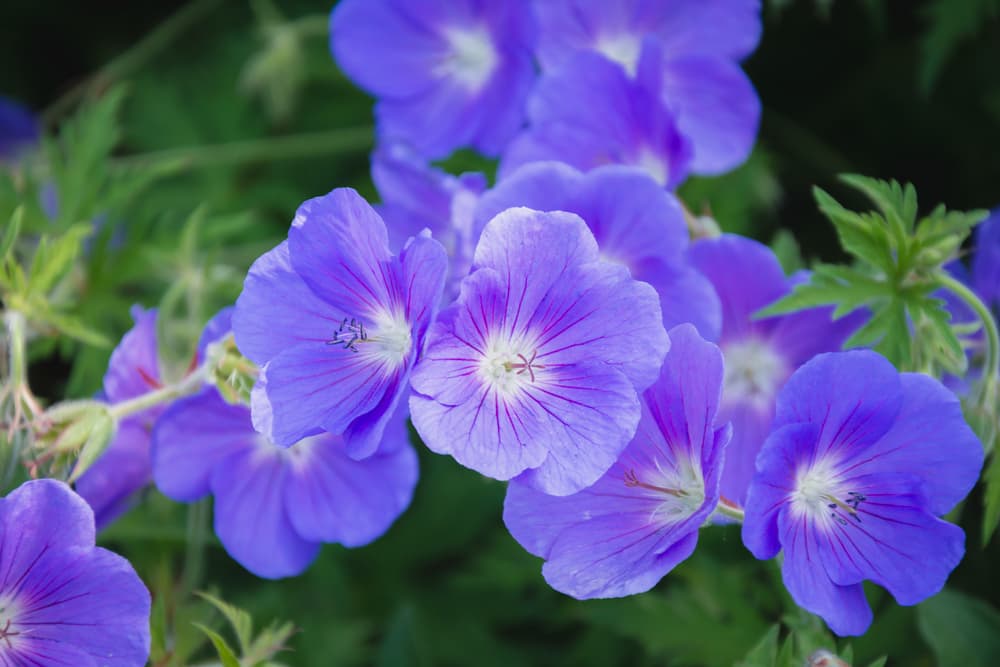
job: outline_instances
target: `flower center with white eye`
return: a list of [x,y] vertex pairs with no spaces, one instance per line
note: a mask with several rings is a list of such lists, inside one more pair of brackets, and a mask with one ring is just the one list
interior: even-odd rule
[[644,496],[660,500],[649,521],[671,524],[682,521],[697,512],[705,502],[704,480],[699,470],[688,461],[682,460],[677,461],[674,467],[663,465],[654,457],[654,468],[644,467],[637,472],[636,468],[628,468],[623,475],[623,481],[626,487],[637,489]]
[[537,348],[523,340],[513,342],[495,338],[487,344],[485,353],[479,365],[480,378],[500,393],[508,396],[516,394],[531,384],[535,383],[540,372],[544,371],[545,365],[539,362]]
[[862,519],[859,510],[867,498],[862,492],[844,489],[844,484],[839,480],[834,466],[824,461],[820,461],[807,468],[803,466],[796,475],[795,489],[790,496],[791,508],[800,515],[805,514],[825,525],[832,521],[842,525],[848,525],[852,522],[862,523]]
[[443,34],[450,48],[448,56],[438,65],[435,73],[441,76],[455,79],[469,90],[476,91],[480,90],[492,76],[499,63],[499,56],[490,33],[483,25],[471,28],[447,28]]
[[664,159],[644,146],[639,152],[634,161],[634,165],[643,169],[660,185],[666,185],[670,177],[670,167]]
[[725,364],[723,398],[728,402],[748,402],[759,408],[769,407],[778,389],[788,373],[786,363],[769,344],[754,339],[731,343],[723,347],[723,352]]
[[395,312],[381,311],[367,323],[357,318],[344,318],[326,344],[341,347],[352,352],[363,354],[366,359],[390,368],[395,368],[403,364],[412,349],[412,330],[404,314],[400,311]]
[[17,627],[16,620],[19,613],[19,607],[11,596],[4,595],[0,597],[0,656],[4,655],[7,649],[13,649],[17,640],[16,638],[21,634]]
[[629,76],[635,76],[641,51],[641,41],[637,35],[629,33],[620,33],[615,35],[605,35],[600,37],[595,45],[596,50],[609,59],[622,65]]

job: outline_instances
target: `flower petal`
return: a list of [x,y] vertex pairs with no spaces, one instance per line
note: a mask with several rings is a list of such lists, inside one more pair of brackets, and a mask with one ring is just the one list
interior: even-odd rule
[[127,510],[132,503],[133,495],[151,481],[150,442],[150,433],[146,425],[140,421],[141,417],[134,417],[120,422],[114,438],[106,450],[75,483],[76,490],[94,510],[98,529],[105,527]]
[[116,403],[141,395],[159,386],[160,376],[157,348],[156,325],[157,313],[155,309],[144,310],[137,305],[130,310],[136,324],[123,337],[112,353],[103,382],[105,396],[109,402]]
[[281,449],[262,445],[252,450],[236,452],[228,457],[212,472],[211,485],[215,500],[215,531],[226,550],[232,557],[252,573],[265,578],[279,578],[298,575],[312,562],[319,550],[319,543],[301,538],[288,517],[284,498],[288,477],[288,469]]

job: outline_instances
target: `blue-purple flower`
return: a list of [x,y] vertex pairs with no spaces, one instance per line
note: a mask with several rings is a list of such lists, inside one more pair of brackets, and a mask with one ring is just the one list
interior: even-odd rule
[[625,266],[601,259],[595,239],[580,217],[564,212],[544,213],[521,208],[500,213],[484,229],[475,253],[475,270],[462,282],[459,300],[440,314],[428,337],[428,348],[412,376],[411,416],[415,427],[431,451],[451,454],[459,463],[492,477],[506,480],[523,473],[525,481],[549,494],[566,495],[591,485],[605,473],[634,435],[640,417],[639,392],[654,382],[669,345],[656,292],[649,285],[631,279]]
[[643,168],[662,186],[673,189],[687,177],[691,159],[691,146],[678,130],[675,116],[661,100],[663,71],[659,64],[661,55],[656,45],[648,44],[639,62],[637,76],[633,79],[618,65],[593,52],[581,51],[564,68],[543,74],[532,93],[528,106],[529,127],[513,140],[504,153],[500,166],[500,177],[505,178],[525,163],[547,160],[558,160],[585,171],[607,164],[625,164]]
[[860,635],[869,627],[872,617],[861,583],[866,579],[886,588],[901,605],[914,605],[938,592],[965,552],[963,530],[940,519],[969,493],[976,481],[984,458],[981,445],[965,421],[957,398],[932,377],[913,373],[899,374],[889,362],[872,351],[821,354],[794,373],[778,397],[774,428],[760,453],[746,502],[743,541],[756,558],[768,559],[783,551],[782,578],[798,605],[821,616],[837,635]]
[[542,494],[517,478],[509,484],[504,509],[504,521],[516,540],[531,553],[546,559],[542,574],[553,588],[577,598],[617,597],[645,592],[696,549],[699,528],[718,504],[722,460],[730,429],[715,427],[724,371],[720,349],[701,339],[691,325],[682,325],[669,331],[671,346],[657,381],[642,394],[642,416],[636,435],[614,465],[594,485],[572,495],[559,497]]
[[[134,494],[148,484],[151,478],[149,454],[151,428],[156,419],[163,412],[163,406],[155,406],[120,421],[114,438],[107,449],[76,483],[76,490],[93,508],[98,528],[104,527],[128,509]],[[159,388],[161,384],[156,331],[157,313],[155,309],[145,310],[137,306],[131,310],[136,325],[123,336],[122,340],[112,353],[103,384],[103,398],[112,404],[131,399]]]
[[733,235],[725,235],[716,239],[698,241],[691,246],[689,254],[692,262],[713,284],[722,304],[722,328],[718,342],[725,358],[725,381],[719,418],[733,423],[733,438],[728,448],[721,486],[722,497],[741,505],[754,470],[754,462],[771,427],[778,392],[794,370],[818,353],[838,350],[859,322],[860,315],[852,315],[832,322],[832,308],[817,308],[765,319],[754,319],[754,313],[787,294],[792,287],[795,278],[787,278],[772,251],[758,242]]
[[665,328],[686,322],[693,323],[702,335],[710,339],[718,338],[721,324],[721,307],[711,283],[687,261],[689,235],[681,205],[674,196],[663,189],[641,169],[615,165],[600,167],[586,174],[560,162],[540,162],[524,166],[481,197],[476,208],[477,227],[481,228],[497,214],[510,207],[521,206],[547,211],[563,210],[577,214],[585,221],[597,240],[603,258],[626,265],[635,279],[650,283],[660,295]]
[[211,494],[215,501],[215,531],[229,555],[256,575],[268,578],[290,577],[301,573],[316,557],[321,543],[336,542],[352,548],[366,544],[383,534],[409,504],[418,476],[417,456],[408,442],[405,411],[400,410],[388,423],[378,452],[360,461],[349,457],[342,436],[324,434],[308,437],[287,448],[278,447],[254,430],[248,407],[226,403],[214,388],[208,387],[199,394],[176,402],[159,419],[153,434],[152,458],[154,479],[159,490],[176,501],[191,502]]
[[95,545],[94,515],[88,505],[65,484],[48,478],[24,483],[0,501],[0,663],[13,666],[140,667],[146,664],[150,648],[149,617],[151,596],[130,564],[122,557]]
[[430,158],[444,157],[457,148],[470,146],[487,155],[497,155],[522,125],[524,114],[524,104],[535,77],[532,53],[534,30],[529,3],[525,0],[494,2],[487,0],[426,0],[417,4],[390,0],[345,0],[337,5],[331,15],[331,51],[340,66],[353,81],[378,99],[375,111],[380,139],[406,142]]
[[974,248],[971,270],[971,285],[984,302],[993,309],[1000,308],[1000,208],[993,210],[990,216],[976,227],[973,244]]
[[306,201],[298,209],[287,240],[258,259],[250,269],[233,318],[233,330],[240,352],[262,367],[264,380],[254,387],[253,409],[255,427],[278,444],[286,447],[322,430],[343,435],[352,456],[361,457],[374,453],[386,425],[408,388],[408,378],[441,297],[448,262],[443,247],[424,233],[412,239],[397,257],[390,253],[385,223],[365,201],[352,189],[336,189],[327,195]]
[[673,0],[669,2],[581,0],[551,0],[535,3],[539,24],[538,56],[547,71],[578,69],[572,58],[580,50],[594,51],[621,65],[630,76],[636,74],[644,42],[653,41],[661,52],[662,99],[675,115],[678,129],[692,144],[691,172],[702,174],[719,174],[740,165],[751,152],[760,119],[760,103],[752,85],[737,63],[755,49],[761,35],[760,0]]
[[7,98],[0,97],[0,162],[16,159],[22,151],[35,145],[39,140],[41,132],[38,121],[34,115],[24,106]]
[[479,230],[474,227],[474,211],[479,197],[487,187],[486,177],[480,173],[465,173],[457,177],[429,165],[426,161],[401,144],[382,145],[372,156],[372,178],[383,201],[377,208],[387,226],[391,250],[400,251],[409,238],[418,235],[425,229],[429,229],[435,239],[444,246],[450,261],[449,281],[445,291],[445,298],[449,301],[457,296],[458,282],[469,272]]

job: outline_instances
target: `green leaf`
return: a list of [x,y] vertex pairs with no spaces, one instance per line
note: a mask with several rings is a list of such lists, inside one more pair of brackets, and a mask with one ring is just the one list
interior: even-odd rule
[[887,656],[883,656],[869,663],[868,667],[885,667],[888,659]]
[[197,595],[208,602],[220,612],[227,620],[233,629],[236,636],[242,653],[247,654],[252,642],[252,618],[247,612],[208,593],[198,591]]
[[39,241],[28,275],[30,290],[37,294],[47,294],[71,269],[74,262],[81,252],[84,239],[92,229],[87,223],[71,226],[65,233],[54,239],[44,236]]
[[778,652],[778,641],[780,625],[776,624],[770,627],[767,632],[757,645],[752,649],[743,660],[737,663],[737,667],[773,667],[777,664]]
[[855,213],[846,209],[820,188],[816,187],[813,191],[814,197],[820,209],[834,225],[843,249],[869,264],[880,268],[887,273],[894,270],[894,260],[891,244],[884,228],[877,219]]
[[919,71],[919,87],[924,94],[930,93],[944,65],[961,42],[975,35],[989,19],[996,17],[1000,10],[1000,0],[933,0],[924,7],[924,13],[928,27],[921,41],[921,47],[923,58]]
[[770,245],[782,267],[786,274],[791,274],[805,268],[799,245],[794,236],[788,229],[780,229],[773,238]]
[[24,216],[24,210],[23,206],[18,206],[13,213],[6,229],[0,242],[0,259],[6,259],[12,249],[20,231]]
[[931,647],[940,667],[993,667],[1000,663],[1000,613],[984,601],[950,589],[946,589],[919,606],[917,616],[920,633]]
[[198,623],[193,624],[204,633],[211,641],[215,648],[223,667],[241,667],[240,661],[236,656],[231,648],[223,637],[213,630],[202,624]]

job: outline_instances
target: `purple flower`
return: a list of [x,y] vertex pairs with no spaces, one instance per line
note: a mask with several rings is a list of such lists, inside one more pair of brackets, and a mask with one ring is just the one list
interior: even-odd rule
[[477,225],[481,228],[490,219],[507,208],[521,206],[548,211],[561,210],[579,214],[594,234],[603,258],[625,264],[635,279],[650,283],[660,295],[665,328],[686,322],[693,323],[706,338],[718,338],[721,322],[721,311],[718,299],[710,282],[689,264],[686,256],[689,236],[682,209],[676,198],[661,187],[640,169],[614,165],[598,168],[585,174],[559,162],[541,162],[525,166],[500,183],[481,198],[476,210]]
[[663,327],[658,295],[649,285],[632,280],[624,266],[601,259],[593,236],[579,217],[565,212],[543,213],[521,208],[505,211],[487,224],[475,252],[475,271],[463,280],[458,301],[440,314],[430,331],[427,351],[412,375],[411,415],[416,428],[431,451],[452,454],[459,463],[494,478],[506,480],[523,473],[525,482],[556,496],[573,493],[595,482],[612,465],[634,434],[641,413],[637,393],[653,382],[670,343]]
[[472,146],[486,155],[497,155],[523,124],[524,104],[535,76],[531,51],[534,33],[528,1],[493,2],[486,0],[426,0],[415,5],[395,0],[345,0],[336,6],[331,16],[331,49],[338,64],[357,84],[378,99],[375,112],[381,139],[405,141],[430,158],[444,157],[457,147]]
[[594,51],[619,64],[632,76],[637,72],[644,41],[654,41],[662,52],[662,99],[674,113],[679,131],[692,143],[691,171],[701,174],[718,174],[736,167],[747,158],[754,144],[760,117],[760,103],[751,83],[737,63],[754,50],[761,36],[760,0],[676,0],[669,2],[649,2],[645,0],[610,2],[595,0],[550,1],[536,3],[539,26],[539,57],[545,70],[577,69],[571,57],[580,50]]
[[623,596],[645,592],[695,550],[699,529],[717,505],[724,447],[729,437],[729,428],[714,429],[724,373],[720,349],[702,340],[691,325],[682,325],[670,331],[671,347],[657,380],[642,396],[642,415],[636,435],[614,465],[594,485],[570,496],[557,497],[540,493],[517,478],[509,484],[504,509],[504,521],[516,540],[531,553],[546,559],[542,572],[551,587],[579,599]]
[[474,229],[473,213],[479,197],[488,185],[485,176],[479,173],[466,173],[456,177],[435,168],[401,144],[381,146],[372,156],[372,177],[382,198],[382,204],[377,208],[386,223],[392,250],[399,251],[410,237],[419,235],[424,229],[429,229],[436,240],[443,244],[449,257],[451,270],[444,297],[449,301],[458,295],[458,282],[470,271],[478,230]]
[[0,162],[16,159],[22,151],[35,145],[39,140],[41,132],[38,122],[34,115],[25,106],[6,98],[0,97]]
[[298,575],[313,561],[322,542],[337,542],[350,547],[365,545],[383,534],[409,504],[418,476],[417,457],[408,442],[405,411],[400,410],[388,423],[379,452],[360,461],[348,457],[342,436],[325,434],[309,437],[287,448],[275,446],[254,430],[249,408],[226,403],[214,388],[206,388],[200,394],[177,401],[160,417],[153,434],[153,472],[156,485],[167,496],[187,503],[211,494],[215,499],[215,531],[228,553],[250,571],[261,577],[276,578]]
[[95,545],[94,515],[88,506],[62,482],[43,478],[25,483],[0,501],[0,661],[5,665],[64,665],[76,667],[140,667],[146,664],[150,648],[149,620],[150,595],[130,564],[122,557]]
[[964,553],[963,530],[938,518],[952,509],[974,487],[983,459],[982,446],[965,422],[958,399],[932,377],[913,373],[899,374],[888,361],[872,351],[821,354],[796,371],[778,397],[775,427],[761,451],[747,500],[743,540],[755,557],[767,560],[783,550],[782,576],[788,590],[799,605],[821,616],[837,635],[860,635],[873,619],[860,582],[868,579],[886,588],[901,605],[913,605],[937,593]]
[[623,69],[594,52],[579,52],[565,68],[542,75],[528,104],[529,127],[508,146],[500,165],[500,177],[505,178],[521,165],[534,161],[559,160],[584,171],[606,164],[624,164],[642,167],[661,185],[673,189],[686,178],[692,153],[689,143],[678,131],[675,117],[661,100],[662,82],[659,50],[650,45],[643,53],[636,78],[630,78]]
[[[150,432],[156,419],[164,409],[158,405],[122,420],[118,425],[116,435],[106,450],[76,483],[76,490],[93,508],[98,529],[106,526],[128,509],[135,493],[147,485],[151,478],[149,454]],[[157,313],[155,309],[145,310],[135,305],[131,312],[136,325],[123,336],[122,340],[112,353],[103,383],[103,398],[112,404],[131,399],[159,388],[161,380],[158,358],[156,328]]]
[[858,325],[860,315],[851,315],[831,322],[832,308],[817,308],[781,316],[754,320],[753,314],[788,293],[795,279],[787,278],[772,251],[758,242],[733,235],[724,235],[717,239],[698,241],[690,249],[690,260],[713,284],[722,304],[722,329],[718,341],[725,359],[725,378],[720,419],[733,422],[733,438],[728,448],[721,486],[722,497],[741,505],[754,471],[754,462],[771,427],[777,393],[794,370],[818,353],[837,350]]
[[372,208],[352,189],[339,189],[300,205],[286,241],[259,258],[250,269],[233,317],[234,336],[241,352],[263,368],[265,380],[254,387],[254,424],[278,445],[287,446],[321,430],[344,435],[350,453],[359,458],[373,453],[397,404],[407,391],[407,380],[441,296],[448,261],[442,246],[425,234],[412,239],[397,257],[390,254],[385,224]]

